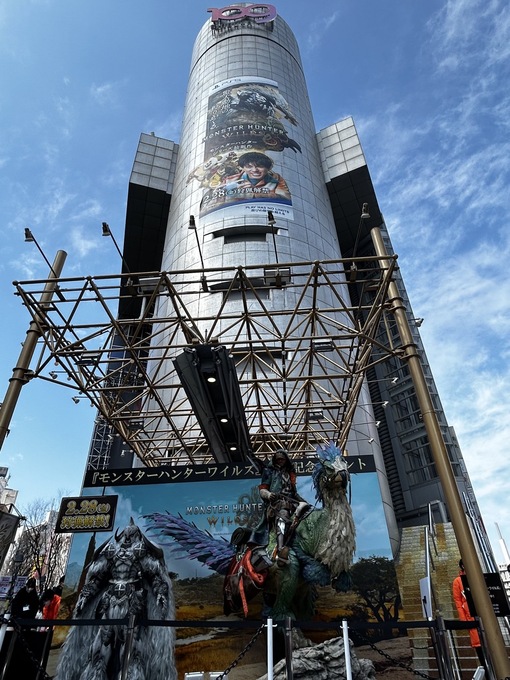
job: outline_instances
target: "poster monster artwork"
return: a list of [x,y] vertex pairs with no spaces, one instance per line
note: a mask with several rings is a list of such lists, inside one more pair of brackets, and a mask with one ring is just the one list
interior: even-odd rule
[[217,84],[212,88],[209,98],[203,163],[189,175],[188,182],[197,182],[204,190],[200,207],[200,217],[228,208],[228,215],[238,217],[269,210],[273,210],[286,219],[292,219],[292,201],[291,192],[285,178],[275,167],[282,162],[282,153],[301,153],[300,145],[290,137],[286,128],[299,125],[287,102],[278,91],[278,84],[274,81],[257,77],[236,77]]

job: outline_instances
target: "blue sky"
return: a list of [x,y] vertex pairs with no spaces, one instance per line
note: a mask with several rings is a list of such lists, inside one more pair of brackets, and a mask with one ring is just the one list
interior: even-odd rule
[[[509,219],[510,133],[510,6],[506,0],[327,0],[317,4],[299,0],[282,0],[274,4],[293,29],[300,44],[317,130],[349,115],[353,115],[416,316],[423,317],[422,335],[448,420],[455,428],[498,560],[502,558],[495,529],[496,521],[510,545],[509,495],[510,385],[509,329],[510,325]],[[106,220],[121,243],[128,179],[140,132],[147,132],[178,141],[193,39],[207,17],[208,3],[195,0],[180,3],[157,0],[135,1],[0,0],[0,296],[3,311],[0,335],[0,394],[4,394],[28,326],[29,317],[13,293],[12,281],[47,277],[47,267],[33,244],[23,242],[23,228],[29,226],[51,261],[58,248],[68,251],[65,276],[115,273],[121,266],[112,241],[101,237],[101,222]],[[95,412],[83,402],[75,406],[67,389],[35,381],[23,389],[0,460],[11,472],[10,486],[20,490],[18,505],[22,508],[34,498],[50,498],[79,492]]]

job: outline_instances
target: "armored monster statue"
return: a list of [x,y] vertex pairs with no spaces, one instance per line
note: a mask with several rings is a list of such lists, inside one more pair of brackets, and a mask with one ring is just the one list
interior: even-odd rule
[[[132,519],[127,527],[98,548],[89,567],[86,580],[77,602],[74,612],[74,618],[104,620],[103,624],[96,626],[77,626],[72,629],[64,644],[57,670],[56,680],[116,680],[120,677],[126,649],[127,626],[111,625],[107,620],[120,619],[135,615],[137,620],[170,620],[174,618],[174,606],[172,586],[165,564],[162,550],[146,538]],[[174,661],[174,628],[136,625],[127,675],[128,680],[175,680],[177,676]]]

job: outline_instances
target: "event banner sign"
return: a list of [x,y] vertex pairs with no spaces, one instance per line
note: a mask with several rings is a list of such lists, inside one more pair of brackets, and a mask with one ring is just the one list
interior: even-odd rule
[[[113,494],[118,498],[115,522],[111,532],[124,528],[133,519],[138,526],[163,548],[168,569],[181,579],[211,576],[211,570],[199,562],[176,552],[173,541],[157,533],[146,517],[156,512],[180,516],[218,539],[228,541],[236,528],[256,526],[263,511],[263,504],[259,494],[260,475],[254,466],[230,465],[209,466],[179,467],[132,469],[128,471],[118,470],[88,473],[83,494],[77,501],[88,499],[101,504]],[[377,476],[373,469],[373,462],[368,455],[361,473],[351,473],[350,493],[352,510],[356,527],[356,557],[366,557],[376,554],[391,557],[391,553]],[[66,582],[71,586],[72,573],[77,583],[85,562],[91,536],[94,529],[90,527],[88,536],[84,529],[74,536]],[[301,464],[296,460],[298,492],[314,507],[318,507],[308,462]],[[174,479],[158,477],[163,470],[174,475]],[[98,486],[103,486],[106,496],[97,496]],[[201,468],[214,467],[208,474],[202,474]],[[360,462],[356,456],[355,468],[360,470]]]
[[102,496],[72,497],[66,497],[62,499],[56,524],[55,533],[93,532],[103,531],[113,531],[115,516],[117,506],[118,496],[114,495]]
[[[261,471],[254,465],[229,465],[212,464],[203,466],[170,466],[158,468],[89,472],[79,503],[71,508],[77,510],[85,499],[101,504],[113,494],[118,498],[115,520],[111,533],[103,533],[99,539],[94,529],[74,533],[66,575],[67,597],[63,605],[75,616],[72,608],[87,578],[91,561],[99,555],[94,579],[101,572],[107,594],[118,567],[114,558],[130,548],[125,539],[140,530],[145,541],[133,558],[145,563],[152,569],[154,563],[150,555],[161,549],[166,571],[170,577],[176,620],[209,622],[211,629],[195,628],[189,624],[176,630],[175,660],[180,676],[197,668],[225,668],[246,645],[253,634],[253,629],[235,631],[222,625],[222,621],[240,621],[244,615],[236,613],[226,616],[224,606],[224,577],[204,555],[220,556],[231,548],[233,537],[241,532],[256,530],[265,512],[265,505],[260,495]],[[352,459],[350,482],[346,492],[356,528],[356,560],[361,558],[391,560],[391,551],[377,475],[368,456],[366,460]],[[330,586],[317,587],[315,608],[320,612],[321,620],[336,620],[348,612],[357,595],[350,592],[337,592]],[[320,513],[322,505],[317,497],[313,479],[313,460],[295,461],[297,493]],[[248,619],[258,621],[263,615],[265,596],[260,592],[247,603]],[[254,650],[250,656],[251,663],[264,660],[264,650]],[[106,496],[97,496],[99,486]]]
[[[152,484],[211,482],[226,480],[257,479],[260,475],[259,469],[253,464],[248,462],[234,464],[224,463],[213,463],[201,465],[175,466],[165,466],[136,469],[132,468],[108,470],[87,470],[83,487],[128,486],[138,486]],[[373,456],[368,455],[346,456],[348,469],[350,474],[369,473],[375,473],[375,464]],[[293,461],[297,476],[304,476],[312,473],[315,462],[309,458],[301,458]]]
[[0,511],[0,567],[2,566],[10,546],[14,539],[20,520],[19,516]]

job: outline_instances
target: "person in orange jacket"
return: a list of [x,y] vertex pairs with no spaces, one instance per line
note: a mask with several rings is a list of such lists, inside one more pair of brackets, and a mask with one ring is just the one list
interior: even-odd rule
[[[459,575],[454,579],[452,589],[453,598],[460,621],[475,621],[470,611],[468,602],[465,594],[462,576],[466,576],[462,559],[459,562]],[[485,667],[485,659],[478,631],[472,627],[469,631],[471,645],[474,649],[478,657],[480,664]]]
[[61,601],[60,595],[56,594],[53,589],[47,589],[41,597],[42,618],[48,620],[53,620],[57,619]]

